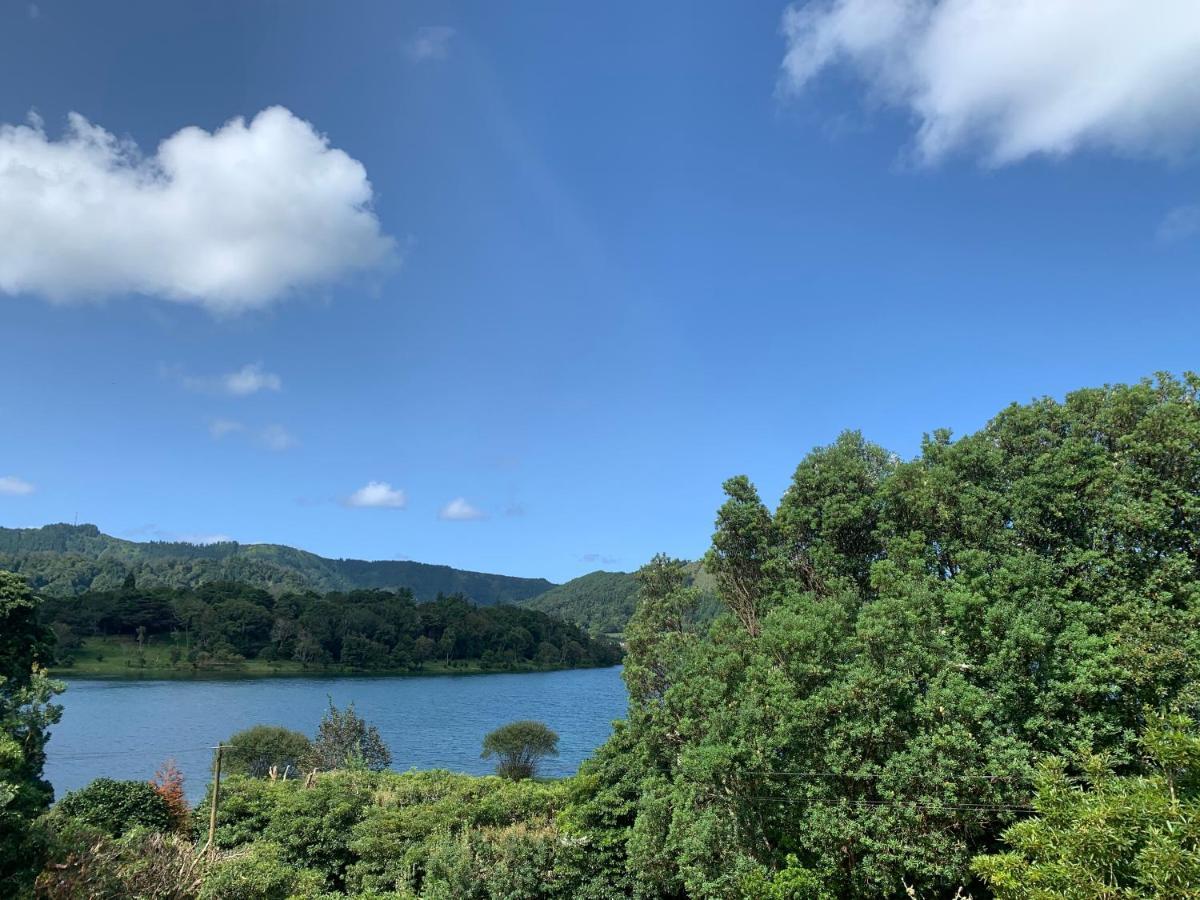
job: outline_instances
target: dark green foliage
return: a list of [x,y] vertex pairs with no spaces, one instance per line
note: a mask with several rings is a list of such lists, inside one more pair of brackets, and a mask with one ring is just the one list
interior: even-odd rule
[[610,665],[620,661],[620,648],[608,639],[590,637],[580,629],[537,611],[508,606],[477,607],[461,597],[440,597],[428,603],[415,603],[410,593],[367,590],[322,595],[287,593],[278,595],[241,583],[216,582],[191,589],[124,587],[117,590],[46,599],[42,620],[75,636],[145,636],[152,641],[169,639],[180,652],[179,666],[200,668],[236,664],[248,658],[298,663],[306,667],[335,667],[357,670],[416,670],[432,660],[445,666],[466,663],[494,669]]
[[358,716],[352,703],[344,710],[337,709],[330,699],[328,708],[318,728],[317,735],[304,759],[304,766],[324,771],[346,768],[361,768],[373,771],[385,769],[391,762],[391,754],[376,728]]
[[1015,824],[1004,833],[1004,840],[1013,850],[975,859],[975,867],[999,900],[1104,900],[1108,898],[1194,900],[1200,897],[1200,736],[1193,721],[1185,716],[1153,717],[1141,744],[1146,758],[1140,775],[1116,775],[1111,758],[1087,753],[1081,762],[1082,777],[1072,777],[1063,759],[1047,759],[1035,776],[1035,816]]
[[544,579],[521,578],[465,571],[408,561],[369,561],[325,558],[287,546],[267,544],[243,545],[233,541],[204,545],[159,541],[139,543],[103,535],[94,525],[53,524],[36,529],[0,529],[0,568],[20,572],[38,589],[49,595],[68,596],[80,593],[118,589],[130,581],[144,588],[193,588],[210,582],[239,581],[277,593],[284,591],[410,590],[417,599],[429,600],[441,594],[462,594],[480,605],[516,602],[545,592],[554,585]]
[[38,667],[50,661],[50,632],[37,622],[38,599],[19,577],[0,571],[0,896],[18,896],[29,888],[40,864],[41,832],[34,825],[34,819],[48,807],[53,791],[43,775],[48,727],[58,720],[61,709],[49,702],[64,686],[49,680]]
[[[541,595],[518,602],[521,606],[542,611],[580,626],[592,635],[619,634],[624,631],[636,608],[639,588],[637,576],[632,573],[596,571],[555,587]],[[695,614],[698,621],[711,621],[719,607],[714,578],[704,571],[699,562],[684,563],[684,570],[688,585],[698,590],[698,602]]]
[[955,442],[940,431],[925,440],[920,458],[904,463],[852,433],[803,460],[777,512],[770,513],[746,478],[731,479],[708,561],[727,613],[700,631],[680,564],[660,557],[643,570],[642,601],[627,630],[630,721],[582,778],[580,817],[607,829],[606,845],[644,896],[734,897],[795,888],[801,895],[861,898],[953,895],[958,888],[987,897],[971,870],[972,856],[992,849],[1032,799],[1031,778],[1040,760],[1088,746],[1134,776],[1148,771],[1136,740],[1146,709],[1172,704],[1195,713],[1200,689],[1200,379],[1189,377],[1091,390],[1007,409],[978,433]]
[[[319,878],[326,888],[355,896],[414,896],[460,900],[472,898],[557,898],[569,900],[617,896],[610,893],[588,893],[585,889],[591,851],[557,829],[554,821],[567,802],[568,788],[563,783],[513,782],[493,777],[479,778],[442,772],[382,773],[343,771],[319,775],[310,790],[299,781],[267,782],[235,777],[222,792],[217,843],[234,858],[247,851],[264,861],[261,867],[239,864],[219,876],[222,883],[246,884],[257,876],[271,890],[286,888],[286,869],[304,879]],[[204,896],[223,896],[206,882]]]
[[143,827],[157,831],[168,831],[172,823],[171,811],[167,803],[149,782],[115,780],[107,778],[98,778],[85,787],[67,794],[55,807],[56,814],[67,817],[116,837],[136,827]]
[[302,762],[306,760],[312,749],[311,742],[306,735],[280,726],[258,725],[236,733],[226,741],[225,766],[230,774],[246,774],[252,777],[266,777],[273,766],[281,776],[289,770],[294,776],[299,770]]
[[539,761],[547,756],[558,756],[558,735],[541,721],[521,720],[500,727],[485,735],[481,758],[497,757],[496,774],[514,780],[531,778],[535,775]]
[[519,602],[527,608],[536,609],[577,624],[593,635],[598,635],[622,632],[636,605],[637,593],[637,580],[632,573],[596,571],[555,587],[541,595]]

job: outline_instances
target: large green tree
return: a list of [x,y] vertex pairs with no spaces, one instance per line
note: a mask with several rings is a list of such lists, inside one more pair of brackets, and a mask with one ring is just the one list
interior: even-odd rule
[[707,563],[726,610],[704,633],[688,625],[686,591],[668,561],[657,559],[643,572],[642,604],[629,628],[625,676],[632,696],[628,725],[584,772],[588,788],[574,819],[604,829],[594,840],[613,840],[638,895],[730,897],[810,886],[809,894],[850,898],[952,895],[959,887],[987,896],[970,869],[974,855],[996,849],[1003,831],[1026,814],[1039,761],[1086,746],[1136,774],[1145,766],[1137,741],[1147,707],[1197,708],[1200,667],[1200,378],[1190,375],[1087,390],[1005,409],[978,432],[955,441],[945,430],[927,435],[918,458],[904,462],[854,432],[808,454],[774,513],[743,476],[730,480]]
[[21,577],[0,570],[0,896],[21,896],[31,885],[40,861],[38,834],[32,823],[48,806],[53,795],[51,786],[43,777],[48,726],[57,721],[61,710],[50,702],[55,693],[62,690],[62,685],[47,678],[40,666],[50,659],[50,635],[37,619],[38,600]]

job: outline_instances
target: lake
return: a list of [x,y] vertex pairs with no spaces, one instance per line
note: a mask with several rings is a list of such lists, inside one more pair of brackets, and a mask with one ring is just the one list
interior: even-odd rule
[[187,796],[193,803],[201,798],[211,774],[212,747],[237,731],[255,724],[278,724],[313,736],[330,697],[339,708],[353,701],[359,714],[376,726],[392,751],[394,770],[442,768],[473,774],[490,773],[493,764],[478,757],[485,733],[515,719],[543,720],[560,735],[560,756],[546,761],[542,773],[554,776],[569,775],[609,737],[612,721],[626,716],[627,697],[618,667],[537,673],[410,677],[303,677],[218,680],[68,680],[68,690],[56,700],[65,708],[61,722],[53,728],[45,771],[58,797],[99,777],[148,780],[163,761],[172,757],[184,774]]

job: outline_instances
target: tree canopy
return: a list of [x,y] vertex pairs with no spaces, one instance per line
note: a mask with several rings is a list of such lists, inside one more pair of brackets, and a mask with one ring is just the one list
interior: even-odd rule
[[536,774],[539,762],[546,757],[558,755],[558,734],[542,722],[530,720],[521,720],[499,727],[486,735],[483,742],[482,758],[497,757],[497,774],[515,780],[530,778]]
[[51,635],[37,619],[38,599],[19,576],[0,570],[0,894],[14,896],[31,884],[41,857],[33,821],[50,803],[53,789],[43,776],[48,727],[59,720],[61,708],[49,702],[63,685],[48,679],[40,667],[49,661]]

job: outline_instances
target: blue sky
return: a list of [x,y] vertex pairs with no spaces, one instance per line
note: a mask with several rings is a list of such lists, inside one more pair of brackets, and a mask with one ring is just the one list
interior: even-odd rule
[[[895,0],[727,3],[65,3],[0,5],[0,368],[0,525],[25,526],[76,519],[134,539],[217,536],[291,544],[332,556],[404,558],[562,581],[595,568],[634,568],[658,550],[693,558],[706,548],[723,478],[746,472],[774,504],[802,455],[850,427],[906,456],[933,427],[971,432],[1007,402],[1196,365],[1200,198],[1195,152],[1198,16],[1174,2],[1162,28],[1130,26],[1138,5],[1110,0],[1080,44],[1038,53],[1061,23],[1026,21],[943,46],[955,4],[921,3],[926,17],[901,21]],[[15,161],[60,160],[72,112],[127,144],[104,165],[96,142],[80,150],[53,203],[18,175]],[[160,158],[157,146],[188,126],[212,133],[240,115],[247,123],[216,138],[190,131]],[[191,182],[153,166],[177,153],[187,171],[218,174]],[[255,169],[228,155],[267,146]]]

